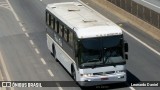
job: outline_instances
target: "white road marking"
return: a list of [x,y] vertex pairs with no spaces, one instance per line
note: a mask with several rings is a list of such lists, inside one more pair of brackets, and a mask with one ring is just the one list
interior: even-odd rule
[[45,66],[46,64],[46,63],[44,59],[42,58],[40,58],[40,59]]
[[5,75],[6,73],[7,80],[11,81],[11,79],[7,70],[7,68],[4,62],[4,60],[0,51],[0,58],[2,65],[4,69]]
[[34,46],[34,44],[33,40],[29,40],[32,46],[33,44]]
[[0,5],[4,6],[8,6],[8,4],[6,3],[4,3]]
[[19,22],[20,20],[12,7],[12,6],[8,0],[6,0],[6,1],[11,9],[11,10],[13,13],[17,21]]
[[50,69],[47,70],[51,77],[54,77],[54,75]]
[[22,23],[20,21],[19,23],[20,27],[23,27]]
[[27,30],[23,27],[22,26],[22,31],[26,32],[25,31]]
[[7,2],[0,2],[0,7],[7,8],[5,9],[11,10]]
[[59,85],[61,84],[57,83],[56,84],[59,89],[59,90],[63,90],[63,88]]
[[136,89],[132,87],[128,87],[132,90],[136,90]]
[[117,24],[121,27],[124,25],[122,24]]
[[7,3],[3,1],[4,2],[0,2],[0,4]]
[[39,0],[41,1],[43,0]]
[[128,87],[132,90],[137,90],[131,86],[129,85],[131,84],[127,83],[126,82],[127,86],[130,86]]
[[35,49],[36,53],[39,54],[41,53],[39,51],[36,47]]
[[125,30],[123,29],[124,32],[133,38],[146,47],[155,53],[160,56],[160,52],[159,52],[151,47],[147,44],[142,41],[136,37]]
[[160,7],[147,1],[143,0],[140,1],[142,1],[153,6],[157,8],[160,8]]
[[[4,70],[4,72],[8,81],[11,81],[11,79],[7,70],[7,69],[6,65],[2,56],[2,53],[0,51],[0,61]],[[14,90],[13,86],[11,89],[12,90]]]
[[28,37],[29,37],[29,34],[27,33],[24,34]]

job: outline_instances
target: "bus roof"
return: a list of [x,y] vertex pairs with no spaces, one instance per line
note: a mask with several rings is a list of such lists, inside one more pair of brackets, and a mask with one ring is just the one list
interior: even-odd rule
[[46,8],[49,11],[62,21],[76,32],[78,37],[81,38],[97,37],[101,36],[116,35],[121,35],[122,33],[122,31],[120,27],[114,23],[97,12],[86,5],[82,4],[78,2],[64,2],[62,3],[58,3],[48,4]]

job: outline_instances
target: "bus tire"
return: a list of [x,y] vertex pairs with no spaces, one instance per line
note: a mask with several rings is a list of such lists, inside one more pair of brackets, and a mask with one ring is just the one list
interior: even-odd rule
[[76,81],[76,73],[74,68],[72,64],[71,67],[72,78]]
[[56,61],[58,62],[58,59],[56,57],[56,53],[55,46],[56,45],[52,44],[52,54]]
[[52,54],[55,59],[56,54],[55,47],[53,43],[52,46]]

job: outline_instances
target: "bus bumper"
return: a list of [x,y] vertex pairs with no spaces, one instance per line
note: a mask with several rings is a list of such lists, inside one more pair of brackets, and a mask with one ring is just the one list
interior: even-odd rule
[[78,82],[81,87],[82,86],[92,86],[101,85],[108,84],[121,83],[126,82],[126,78],[127,79],[125,72],[124,74],[114,75],[103,76],[95,77],[96,76],[90,77],[82,77],[80,82],[79,80]]

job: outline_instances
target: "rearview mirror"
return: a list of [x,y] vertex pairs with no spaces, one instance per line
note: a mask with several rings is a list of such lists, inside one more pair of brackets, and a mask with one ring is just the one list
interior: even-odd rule
[[128,43],[125,42],[124,44],[124,48],[125,52],[128,52]]
[[78,57],[79,53],[79,47],[78,49],[79,46],[78,41],[75,41],[75,56]]
[[128,60],[128,54],[125,54],[125,59]]
[[75,57],[78,57],[78,52],[76,51],[75,53]]

